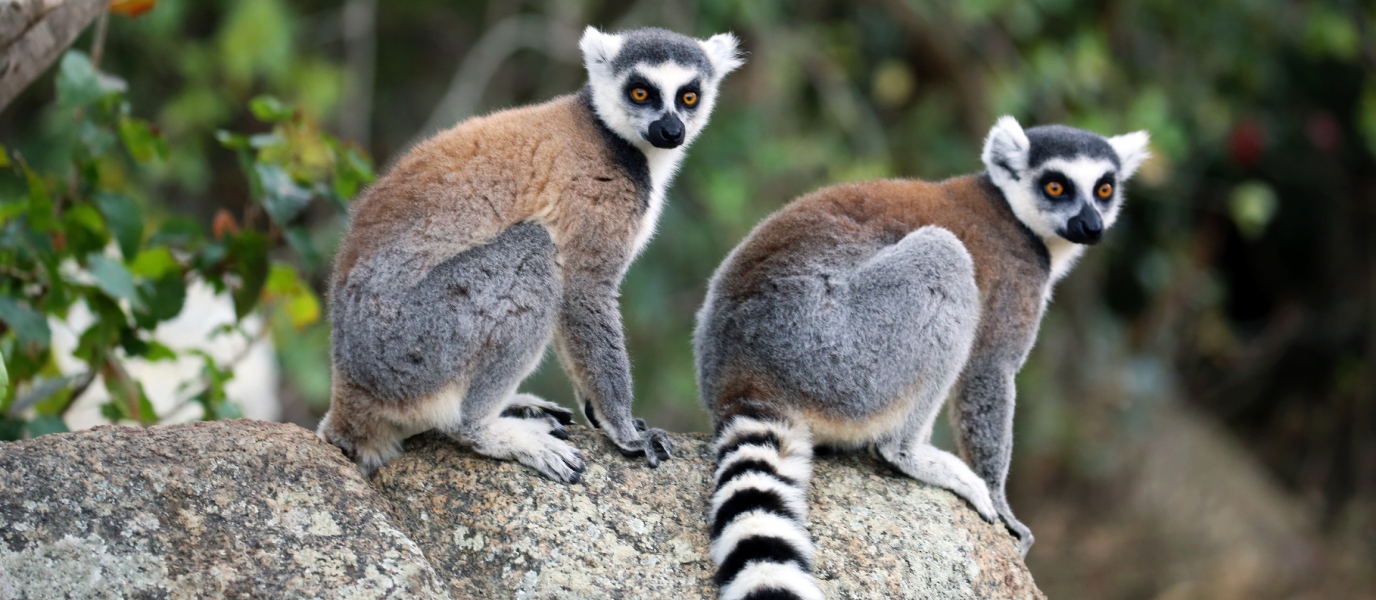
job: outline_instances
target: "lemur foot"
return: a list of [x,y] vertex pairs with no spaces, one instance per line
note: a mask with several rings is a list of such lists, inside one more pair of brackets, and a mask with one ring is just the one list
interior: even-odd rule
[[648,427],[642,418],[634,418],[633,423],[637,436],[625,444],[617,442],[618,450],[625,456],[646,456],[648,466],[652,468],[657,467],[660,461],[669,459],[672,455],[672,442],[667,432],[661,429]]
[[1030,529],[1015,518],[1010,516],[999,515],[999,519],[1003,522],[1008,531],[1018,539],[1020,555],[1025,559],[1031,547],[1036,540]]
[[563,440],[568,438],[568,433],[554,417],[546,417],[530,419],[503,416],[496,419],[470,442],[474,452],[496,458],[516,461],[533,468],[551,479],[566,483],[578,483],[585,468],[581,453]]

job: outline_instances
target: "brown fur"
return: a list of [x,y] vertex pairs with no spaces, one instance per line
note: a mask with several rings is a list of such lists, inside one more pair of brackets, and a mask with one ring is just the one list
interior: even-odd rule
[[589,108],[576,96],[564,96],[539,105],[508,110],[464,122],[418,145],[370,188],[352,209],[350,231],[341,245],[335,265],[333,285],[342,286],[358,258],[388,244],[402,243],[426,247],[427,263],[415,265],[418,276],[465,249],[486,242],[519,221],[532,220],[545,225],[562,254],[564,270],[621,268],[639,226],[641,189],[624,171],[615,165]]

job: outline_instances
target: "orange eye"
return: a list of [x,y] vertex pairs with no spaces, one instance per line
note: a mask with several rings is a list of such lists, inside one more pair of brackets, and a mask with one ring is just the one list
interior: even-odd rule
[[697,94],[693,92],[687,92],[682,95],[682,100],[684,104],[689,106],[693,105],[697,102],[698,98]]
[[1052,196],[1059,196],[1065,191],[1061,183],[1053,181],[1046,184],[1045,189],[1048,194]]
[[1107,198],[1111,196],[1113,192],[1113,186],[1108,183],[1104,183],[1097,188],[1097,193],[1100,198]]
[[643,88],[636,88],[631,92],[631,96],[635,101],[640,102],[645,101],[648,97],[648,91]]

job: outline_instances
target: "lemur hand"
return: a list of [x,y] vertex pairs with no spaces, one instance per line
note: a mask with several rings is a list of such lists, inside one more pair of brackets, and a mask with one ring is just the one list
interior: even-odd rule
[[636,456],[643,455],[647,457],[647,465],[653,468],[658,466],[660,460],[666,460],[671,457],[672,443],[668,433],[662,429],[654,428],[648,428],[644,420],[636,417],[632,422],[636,433],[628,440],[614,440],[622,454],[626,456]]
[[1019,539],[1019,550],[1022,557],[1026,557],[1035,539],[1029,528],[1010,515],[1004,515],[1000,514],[1000,519],[1011,534]]

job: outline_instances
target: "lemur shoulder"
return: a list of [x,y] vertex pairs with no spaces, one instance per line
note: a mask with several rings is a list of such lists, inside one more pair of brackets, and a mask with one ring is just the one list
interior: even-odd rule
[[[813,444],[845,448],[871,447],[908,476],[948,489],[967,499],[986,521],[1001,520],[1027,551],[1034,538],[1007,505],[1005,483],[1011,458],[1015,376],[1033,344],[1052,284],[1066,273],[1085,245],[1095,244],[1121,211],[1124,184],[1148,155],[1144,132],[1110,138],[1060,125],[1024,130],[1007,116],[992,128],[981,155],[987,171],[937,182],[889,180],[831,186],[797,200],[759,224],[714,273],[694,334],[700,390],[713,419],[719,464],[711,506],[711,551],[723,597],[822,598],[810,571],[813,547],[805,528]],[[947,397],[962,459],[929,443],[935,420]]]
[[552,340],[585,416],[628,454],[643,454],[652,467],[672,450],[666,433],[632,417],[630,371],[617,301],[618,287],[627,267],[652,234],[665,191],[686,148],[707,123],[724,76],[740,65],[735,37],[725,33],[703,41],[655,28],[608,34],[589,27],[580,42],[590,80],[581,93],[466,121],[416,146],[362,195],[352,210],[350,228],[336,259],[330,295],[334,376],[331,406],[317,432],[369,472],[396,456],[403,438],[435,427],[488,456],[519,461],[558,481],[577,482],[584,467],[581,455],[563,440],[573,412],[517,390]]

